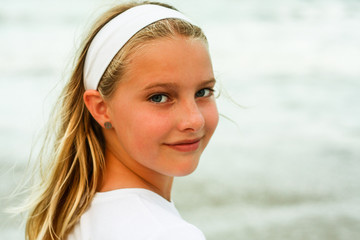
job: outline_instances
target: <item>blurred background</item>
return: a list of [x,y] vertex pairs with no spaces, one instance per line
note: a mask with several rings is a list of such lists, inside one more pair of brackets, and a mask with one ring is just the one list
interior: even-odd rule
[[[222,91],[218,100],[219,111],[224,115],[212,140],[203,156],[197,171],[190,176],[176,179],[173,198],[183,217],[203,230],[208,240],[222,239],[263,240],[354,240],[360,237],[360,0],[274,0],[270,1],[252,0],[201,0],[193,1],[167,0],[172,4],[192,18],[202,27],[208,36],[216,76]],[[26,173],[27,163],[31,149],[46,122],[50,110],[67,76],[74,52],[82,37],[83,32],[95,16],[109,7],[110,1],[90,0],[68,0],[58,1],[32,0],[2,0],[0,8],[0,160],[0,239],[24,239],[21,217],[13,218],[3,212],[6,207],[20,199],[11,200],[7,198]]]

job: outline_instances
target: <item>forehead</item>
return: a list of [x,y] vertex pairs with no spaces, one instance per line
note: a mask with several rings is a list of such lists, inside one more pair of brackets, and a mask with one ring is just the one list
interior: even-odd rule
[[162,38],[150,41],[144,44],[129,56],[128,62],[123,80],[127,81],[135,77],[138,78],[147,77],[166,76],[174,78],[179,77],[185,77],[185,75],[193,75],[199,77],[202,75],[212,75],[212,65],[206,42],[200,39],[191,38],[179,36],[168,38]]

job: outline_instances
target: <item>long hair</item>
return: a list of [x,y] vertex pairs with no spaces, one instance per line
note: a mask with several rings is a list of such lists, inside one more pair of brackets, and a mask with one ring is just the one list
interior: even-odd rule
[[[53,111],[51,123],[48,128],[39,156],[39,163],[41,170],[41,181],[36,185],[28,203],[29,213],[26,224],[26,239],[32,240],[39,239],[44,240],[65,239],[68,234],[79,220],[81,216],[88,208],[100,182],[105,163],[104,155],[106,146],[101,127],[93,118],[84,104],[83,97],[85,90],[83,82],[83,69],[86,55],[91,42],[95,36],[105,24],[118,15],[132,7],[143,4],[155,4],[174,9],[168,5],[155,2],[128,3],[116,6],[104,13],[96,22],[85,39],[76,59],[70,78],[63,90]],[[150,40],[179,35],[200,40],[207,44],[206,37],[200,28],[181,20],[175,19],[165,19],[152,24],[137,33],[128,42],[117,54],[107,68],[99,83],[98,90],[104,98],[110,98],[126,69],[130,54]],[[44,167],[42,162],[48,162]]]

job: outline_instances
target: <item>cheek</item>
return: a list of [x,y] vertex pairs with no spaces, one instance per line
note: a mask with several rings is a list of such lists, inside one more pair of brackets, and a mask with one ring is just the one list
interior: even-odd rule
[[148,144],[160,142],[163,137],[167,134],[169,127],[169,122],[166,117],[162,116],[161,114],[157,114],[152,111],[147,111],[144,109],[140,110],[140,108],[138,112],[131,111],[132,115],[128,115],[127,119],[128,125],[126,130],[128,133],[128,137],[140,147],[146,147]]
[[212,135],[216,128],[219,120],[219,116],[217,108],[215,101],[214,100],[213,104],[209,105],[203,110],[203,114],[206,124],[207,131]]

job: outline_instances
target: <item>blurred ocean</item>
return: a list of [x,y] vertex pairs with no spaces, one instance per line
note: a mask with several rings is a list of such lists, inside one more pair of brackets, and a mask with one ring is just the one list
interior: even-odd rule
[[[217,102],[220,112],[233,120],[235,124],[223,117],[197,171],[190,176],[176,180],[173,198],[184,218],[201,228],[209,240],[222,239],[235,240],[360,240],[360,0],[274,0],[270,1],[252,0],[201,0],[193,1],[167,0],[202,25],[208,37],[216,75],[224,90]],[[20,218],[11,218],[3,212],[10,202],[7,197],[24,176],[30,150],[46,120],[50,109],[68,72],[66,71],[82,33],[91,16],[106,10],[109,1],[93,0],[68,0],[58,1],[32,0],[2,0],[0,8],[0,81],[1,85],[0,104],[0,239],[24,239]],[[242,107],[238,107],[227,98],[225,89]]]

